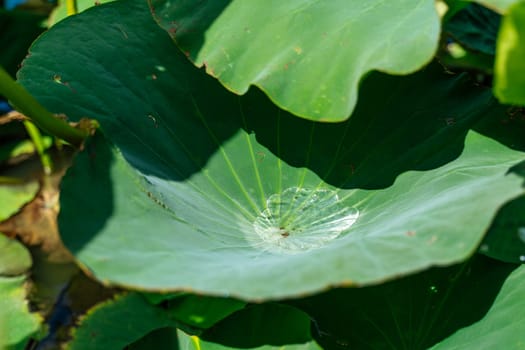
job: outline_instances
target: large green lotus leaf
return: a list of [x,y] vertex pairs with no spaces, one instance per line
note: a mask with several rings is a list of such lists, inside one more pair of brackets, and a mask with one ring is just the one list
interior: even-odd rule
[[[142,1],[123,1],[99,6],[56,25],[33,45],[30,56],[19,74],[21,82],[52,112],[65,112],[72,120],[87,116],[99,119],[102,132],[92,139],[80,153],[63,181],[59,222],[62,238],[81,263],[102,281],[151,290],[185,290],[257,300],[311,293],[330,286],[343,284],[362,285],[376,283],[435,265],[451,264],[465,259],[474,252],[499,205],[521,193],[521,178],[505,172],[525,155],[469,129],[494,103],[490,93],[472,86],[465,76],[449,76],[434,65],[410,77],[394,77],[374,72],[362,84],[360,101],[353,118],[342,124],[317,123],[300,119],[277,108],[258,89],[240,97],[225,91],[218,82],[190,64],[152,19]],[[62,83],[56,83],[55,75],[60,75]]]
[[36,194],[38,190],[38,183],[34,182],[30,182],[25,184],[0,184],[0,222],[7,219],[21,209],[21,207],[33,199]]
[[525,39],[525,2],[520,2],[510,7],[509,11],[503,18],[497,42],[497,48],[495,64],[495,73],[494,92],[500,101],[511,104],[525,105],[525,59],[525,45],[523,42]]
[[484,317],[476,323],[468,327],[459,330],[455,333],[432,348],[434,350],[485,349],[525,349],[525,344],[523,334],[525,334],[525,317],[522,311],[525,307],[525,303],[522,296],[525,295],[525,266],[521,266],[512,273],[506,280],[498,294],[493,304]]
[[325,1],[313,0],[282,1],[278,0],[228,0],[200,2],[181,0],[151,0],[152,12],[163,28],[174,38],[178,45],[198,67],[205,66],[207,72],[218,79],[229,89],[239,94],[244,94],[252,84],[261,87],[279,107],[311,120],[338,121],[348,119],[357,101],[359,80],[372,69],[395,74],[405,74],[415,71],[431,60],[436,50],[439,36],[439,19],[432,0],[403,0],[391,1],[375,0],[350,2],[342,0]]
[[85,315],[83,317],[78,328],[74,331],[72,341],[65,347],[72,350],[93,349],[120,350],[156,329],[175,325],[174,321],[170,319],[166,311],[147,302],[145,298],[139,294],[135,293],[128,293],[117,296],[114,300],[104,302],[96,306]]
[[[502,263],[477,254],[471,261],[446,268],[435,268],[400,279],[375,286],[360,288],[335,289],[319,295],[290,302],[306,311],[314,321],[314,336],[323,348],[330,349],[342,348],[353,349],[427,349],[438,343],[453,344],[459,332],[464,332],[466,336],[462,340],[471,340],[456,349],[491,349],[495,348],[518,349],[515,345],[522,339],[525,329],[525,315],[520,311],[525,305],[522,295],[525,284],[522,268],[517,269],[518,265]],[[439,349],[450,349],[445,346]]]

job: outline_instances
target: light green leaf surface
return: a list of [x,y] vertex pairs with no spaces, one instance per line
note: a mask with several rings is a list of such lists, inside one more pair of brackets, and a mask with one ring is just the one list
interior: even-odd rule
[[34,198],[39,188],[38,183],[33,182],[22,184],[0,184],[0,222],[7,219],[18,211],[26,204]]
[[504,103],[521,105],[525,105],[525,36],[525,2],[519,2],[512,6],[502,21],[501,27],[497,42],[497,48],[495,66],[495,73],[494,92],[498,99]]
[[31,266],[32,262],[31,255],[23,245],[16,240],[8,238],[1,233],[0,234],[0,276],[12,276],[21,274],[27,271]]
[[26,296],[26,276],[22,275],[31,265],[31,259],[27,250],[19,243],[4,236],[0,232],[0,349],[21,350],[25,349],[30,337],[36,334],[40,328],[41,318],[35,314],[29,312]]
[[227,0],[203,2],[190,2],[182,0],[151,0],[152,11],[163,28],[174,37],[178,45],[198,67],[205,66],[207,72],[218,79],[229,89],[239,94],[245,94],[251,85],[256,85],[268,94],[271,100],[282,108],[307,119],[325,121],[342,121],[350,116],[357,101],[359,81],[372,69],[393,74],[406,74],[417,70],[430,61],[436,51],[439,35],[439,19],[432,0],[403,0],[391,1],[375,0],[350,2],[342,0],[333,1],[305,0],[282,1],[278,0]]
[[[100,121],[102,133],[93,138],[79,155],[62,183],[59,223],[64,242],[84,266],[103,282],[151,290],[185,290],[255,300],[302,295],[340,284],[361,285],[374,284],[435,265],[446,265],[464,260],[474,252],[499,205],[522,192],[520,177],[506,172],[525,155],[469,129],[494,103],[490,92],[473,87],[465,76],[449,76],[434,65],[410,77],[393,77],[377,73],[371,74],[361,86],[361,97],[354,116],[342,125],[305,121],[278,109],[257,90],[240,97],[227,92],[212,78],[193,67],[152,20],[147,9],[141,1],[124,1],[100,6],[56,25],[33,46],[31,55],[20,72],[20,80],[49,110],[66,113],[70,118],[93,117]],[[68,86],[54,82],[53,75],[60,74]]]

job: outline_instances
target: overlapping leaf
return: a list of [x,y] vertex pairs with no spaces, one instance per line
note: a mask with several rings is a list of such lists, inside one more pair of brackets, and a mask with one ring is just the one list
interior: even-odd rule
[[75,350],[88,349],[96,349],[103,348],[109,350],[117,350],[122,349],[131,343],[139,339],[155,329],[171,326],[175,325],[165,311],[150,304],[140,295],[136,293],[131,293],[118,296],[113,300],[102,303],[98,305],[82,318],[80,327],[74,332],[72,341],[68,344],[67,349]]
[[522,312],[518,312],[524,308],[523,296],[525,292],[525,266],[522,266],[513,272],[506,280],[498,294],[493,304],[484,317],[476,323],[469,327],[462,329],[433,347],[434,350],[445,350],[475,348],[496,348],[519,349],[523,348],[525,344],[523,337],[525,330],[525,318]]
[[64,242],[93,274],[102,281],[140,288],[159,290],[188,290],[260,300],[311,293],[330,286],[343,284],[362,285],[376,283],[438,264],[450,264],[465,259],[475,251],[498,206],[521,192],[521,179],[505,172],[524,155],[469,129],[494,104],[490,92],[474,88],[464,76],[449,76],[433,65],[413,76],[397,77],[372,73],[362,85],[360,100],[353,117],[343,124],[324,124],[302,120],[277,108],[257,90],[240,97],[228,92],[212,78],[193,67],[154,21],[141,1],[124,1],[96,7],[55,26],[35,44],[20,74],[20,81],[53,112],[64,112],[71,118],[91,117],[100,120],[102,133],[90,140],[63,181],[59,222]]
[[516,265],[499,262],[476,254],[470,261],[446,268],[436,268],[380,285],[362,288],[336,289],[316,296],[290,302],[308,313],[315,322],[315,337],[325,349],[341,348],[354,349],[427,349],[435,346],[440,349],[494,348],[499,347],[517,349],[525,327],[523,313],[509,311],[512,306],[517,310],[522,309],[525,304],[520,296],[525,284],[522,278],[524,272]]
[[362,77],[374,69],[395,74],[406,74],[420,68],[432,58],[437,47],[439,32],[439,20],[432,0],[402,0],[394,1],[370,0],[363,2],[304,0],[285,1],[273,0],[257,0],[253,1],[231,0],[200,2],[151,0],[152,11],[164,29],[173,36],[180,47],[198,67],[205,66],[208,73],[216,77],[229,89],[243,95],[251,85],[256,85],[266,92],[277,105],[295,114],[312,120],[341,121],[349,117],[357,101],[358,84]]

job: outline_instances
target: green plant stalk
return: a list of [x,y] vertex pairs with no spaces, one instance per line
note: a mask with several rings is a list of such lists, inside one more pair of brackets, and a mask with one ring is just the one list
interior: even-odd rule
[[191,336],[190,338],[192,342],[195,349],[197,350],[201,350],[200,341],[200,339],[196,336]]
[[20,85],[12,79],[10,75],[0,66],[0,93],[4,96],[13,104],[16,109],[29,118],[40,128],[51,135],[62,139],[75,146],[79,147],[88,135],[88,132],[80,129],[76,129],[63,120],[56,118],[52,113],[48,111],[32,96]]
[[67,17],[68,16],[69,16],[77,14],[77,5],[76,0],[66,0]]
[[52,173],[53,167],[52,161],[50,157],[45,148],[42,136],[40,132],[36,126],[30,121],[27,120],[23,122],[27,132],[31,139],[40,158],[44,171],[45,175],[49,175]]

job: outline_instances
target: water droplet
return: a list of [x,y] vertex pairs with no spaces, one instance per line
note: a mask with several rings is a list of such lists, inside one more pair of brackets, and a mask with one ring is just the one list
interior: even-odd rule
[[438,293],[438,288],[436,286],[432,285],[429,289],[431,293],[435,294]]
[[521,241],[525,243],[525,227],[521,227],[519,228],[518,229],[518,237],[519,237]]
[[321,189],[315,190],[293,187],[278,194],[274,194],[267,199],[267,208],[258,216],[253,224],[254,231],[247,236],[248,241],[255,247],[262,250],[280,253],[295,253],[309,250],[320,247],[339,236],[343,232],[349,229],[356,222],[360,212],[354,208],[345,206],[339,199],[336,191]]
[[519,259],[521,260],[519,261],[525,262],[525,255],[521,255]]
[[156,69],[161,72],[167,71],[166,70],[166,68],[164,66],[160,65],[156,65],[155,68]]
[[488,244],[482,244],[479,249],[480,252],[485,253],[489,251],[489,247]]

